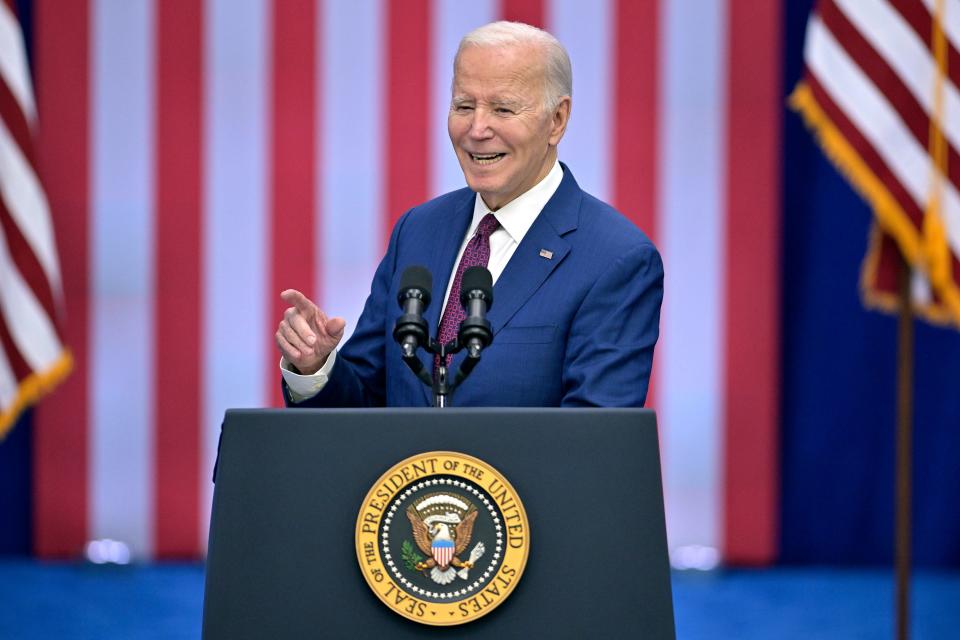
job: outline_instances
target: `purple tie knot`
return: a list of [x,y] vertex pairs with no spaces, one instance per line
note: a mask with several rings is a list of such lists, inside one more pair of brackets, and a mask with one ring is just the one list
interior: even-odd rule
[[494,214],[492,213],[487,213],[481,220],[475,233],[480,236],[488,237],[499,227],[499,223]]

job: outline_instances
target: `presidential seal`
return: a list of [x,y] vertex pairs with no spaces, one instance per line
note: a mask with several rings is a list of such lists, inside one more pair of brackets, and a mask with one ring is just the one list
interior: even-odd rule
[[511,484],[495,469],[483,461],[458,452],[428,452],[402,460],[381,476],[366,496],[357,519],[355,539],[358,562],[368,584],[380,600],[398,614],[417,622],[433,625],[456,625],[470,622],[492,611],[510,595],[523,573],[529,550],[529,526],[523,506]]

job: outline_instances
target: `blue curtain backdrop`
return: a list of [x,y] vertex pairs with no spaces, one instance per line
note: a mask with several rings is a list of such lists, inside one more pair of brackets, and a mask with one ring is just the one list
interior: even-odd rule
[[31,552],[31,505],[30,501],[31,489],[31,440],[32,432],[29,412],[14,427],[5,440],[0,443],[0,555],[25,555]]
[[[897,344],[896,318],[863,309],[858,292],[860,265],[866,250],[871,212],[824,156],[796,114],[790,113],[784,119],[784,187],[782,501],[781,560],[791,563],[870,564],[892,562],[894,545],[894,474]],[[918,565],[960,565],[960,352],[960,332],[916,322],[914,404],[914,558]],[[813,0],[785,2],[785,96],[801,76],[803,34]]]

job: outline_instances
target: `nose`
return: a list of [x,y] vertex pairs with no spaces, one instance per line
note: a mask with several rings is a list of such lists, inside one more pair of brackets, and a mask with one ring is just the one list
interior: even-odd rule
[[481,108],[477,108],[473,111],[470,123],[469,135],[471,139],[478,140],[483,140],[492,137],[493,133],[490,127],[490,113],[485,109]]

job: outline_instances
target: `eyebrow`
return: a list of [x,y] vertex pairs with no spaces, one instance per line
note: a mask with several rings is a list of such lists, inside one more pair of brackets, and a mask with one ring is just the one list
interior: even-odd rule
[[509,99],[502,99],[498,100],[491,100],[491,105],[498,107],[508,107],[515,110],[523,106],[523,104],[521,101]]
[[[507,107],[517,109],[523,106],[523,102],[515,99],[500,98],[496,98],[488,101],[491,106],[498,107]],[[467,103],[473,103],[477,101],[473,98],[464,96],[454,96],[451,100],[452,105],[457,105]]]

